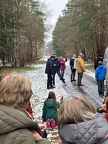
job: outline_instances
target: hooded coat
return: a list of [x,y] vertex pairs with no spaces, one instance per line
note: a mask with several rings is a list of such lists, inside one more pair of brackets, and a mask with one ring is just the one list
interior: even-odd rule
[[106,67],[102,66],[104,65],[99,65],[96,69],[95,74],[95,78],[99,81],[105,80],[106,74]]
[[[83,122],[81,122],[77,124],[69,124],[65,125],[58,131],[61,139],[64,142],[61,144],[108,144],[108,136],[104,141],[103,139],[105,136],[107,132],[108,134],[108,124],[105,118],[103,117],[99,117],[92,120],[90,120]],[[101,141],[103,142],[100,142]]]
[[44,102],[43,111],[42,118],[44,118],[46,120],[50,118],[53,118],[55,121],[57,118],[57,114],[59,106],[60,108],[60,104],[61,103],[57,102],[57,107],[55,110],[53,107],[53,100],[52,99],[48,99]]
[[38,125],[38,124],[28,117],[22,112],[11,107],[10,107],[3,105],[0,104],[0,144],[50,144],[50,142],[46,139],[42,139],[37,142],[35,140],[32,133],[28,130],[30,129],[35,130],[41,135],[41,131]]
[[51,58],[50,57],[47,61],[45,71],[46,74],[54,74],[55,73],[54,70],[53,62]]

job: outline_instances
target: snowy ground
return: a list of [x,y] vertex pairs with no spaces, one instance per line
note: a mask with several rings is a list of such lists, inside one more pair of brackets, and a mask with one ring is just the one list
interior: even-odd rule
[[[56,88],[49,90],[48,91],[46,87],[47,79],[47,75],[45,73],[45,64],[40,64],[38,65],[33,65],[33,67],[36,67],[36,70],[29,71],[25,73],[21,74],[24,76],[28,78],[32,83],[33,96],[32,96],[31,100],[34,114],[35,120],[36,120],[40,123],[38,124],[42,124],[42,110],[43,104],[48,95],[49,91],[54,91],[56,95],[58,101],[60,101],[60,99],[63,95],[64,99],[68,97],[70,95],[64,90],[63,85],[63,84],[59,79],[57,75],[56,78]],[[56,144],[60,144],[60,140],[57,132],[57,129],[53,129],[55,130],[49,130],[49,132],[48,137],[50,141],[51,139],[51,144],[56,143]],[[94,77],[94,73],[87,70],[86,72],[89,76]],[[68,61],[67,64],[68,65],[69,65]]]

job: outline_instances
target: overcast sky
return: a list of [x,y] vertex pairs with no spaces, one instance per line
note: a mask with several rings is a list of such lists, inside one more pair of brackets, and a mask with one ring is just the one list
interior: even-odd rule
[[52,23],[54,27],[56,23],[59,16],[60,15],[62,14],[62,10],[66,7],[65,6],[68,2],[68,0],[41,0],[39,1],[45,2],[46,5],[48,5],[48,9],[51,9],[52,11],[51,21],[50,19],[51,23],[51,25]]
[[51,20],[54,25],[56,23],[58,18],[61,13],[62,15],[62,10],[64,9],[66,4],[67,4],[68,0],[43,0],[48,6],[51,10],[52,8],[52,16]]

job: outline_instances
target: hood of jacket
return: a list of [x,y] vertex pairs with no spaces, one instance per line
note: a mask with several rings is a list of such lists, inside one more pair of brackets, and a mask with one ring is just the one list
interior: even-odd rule
[[99,65],[98,68],[101,69],[105,66],[102,65]]
[[51,99],[47,99],[45,102],[45,106],[49,107],[47,108],[52,108],[53,106],[53,100]]
[[102,66],[104,65],[100,65],[96,68],[95,75],[95,76],[97,80],[105,80],[106,74],[106,67]]
[[0,131],[0,135],[4,135],[4,134],[12,132],[16,130],[25,129],[35,129],[39,128],[35,122],[34,122],[22,112],[13,108],[3,105],[0,104],[0,126],[1,130]]
[[103,117],[98,117],[100,118],[95,118],[95,119],[83,122],[76,124],[69,124],[65,125],[60,129],[59,130],[59,134],[61,138],[62,140],[62,138],[67,142],[74,144],[97,144],[105,135],[107,131],[108,133],[108,124],[105,118]]

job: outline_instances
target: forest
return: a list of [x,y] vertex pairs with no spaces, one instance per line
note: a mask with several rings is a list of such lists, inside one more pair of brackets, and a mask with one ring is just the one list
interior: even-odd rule
[[62,55],[66,57],[71,57],[74,53],[78,55],[79,52],[82,52],[85,56],[85,60],[89,59],[93,60],[96,55],[99,54],[104,55],[105,48],[107,47],[108,43],[108,0],[70,0],[67,4],[65,9],[63,10],[62,14],[63,15],[59,17],[53,32],[53,47],[54,49],[58,55]]
[[[46,34],[51,26],[46,25],[47,18],[49,13],[45,5],[42,5],[39,0],[0,0],[0,59],[3,63],[4,67],[7,63],[14,67],[18,66],[23,68],[26,63],[31,63],[37,59],[43,56],[45,49],[45,43]],[[65,8],[62,12],[62,15],[60,15],[54,28],[52,36],[52,41],[48,45],[50,53],[52,52],[51,47],[53,50],[53,52],[57,53],[58,56],[71,57],[74,52],[77,56],[80,51],[85,55],[85,60],[89,59],[93,60],[96,55],[100,54],[104,55],[105,48],[108,46],[108,0],[69,0]]]
[[44,46],[44,40],[46,29],[45,25],[46,15],[44,12],[44,8],[40,3],[39,1],[29,0],[0,0],[0,60],[2,60],[4,66],[8,63],[9,63],[14,67],[18,66],[22,67],[26,64],[24,63],[30,63],[34,60],[40,56],[40,54],[38,53],[42,53],[42,50]]

